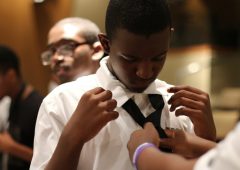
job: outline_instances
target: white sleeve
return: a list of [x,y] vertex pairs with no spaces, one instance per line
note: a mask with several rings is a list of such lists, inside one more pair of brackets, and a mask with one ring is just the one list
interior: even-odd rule
[[49,100],[48,95],[43,101],[40,107],[36,124],[34,142],[34,147],[33,156],[30,168],[30,170],[44,170],[44,169],[51,157],[54,151],[57,144],[63,128],[64,126],[64,122],[61,118],[61,112],[57,111],[56,107],[57,105],[56,100]]
[[238,123],[238,124],[234,130],[225,138],[225,140],[218,144],[218,146],[205,154],[198,160],[194,168],[194,170],[240,170],[240,123]]

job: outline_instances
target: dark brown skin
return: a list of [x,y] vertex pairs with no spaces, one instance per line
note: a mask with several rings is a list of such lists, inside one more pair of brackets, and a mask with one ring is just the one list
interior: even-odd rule
[[[130,159],[132,160],[133,156],[133,154],[138,146],[141,144],[147,142],[152,143],[157,146],[155,147],[150,147],[143,150],[139,156],[137,160],[137,166],[138,170],[158,170],[162,169],[167,170],[192,170],[196,160],[188,160],[184,158],[181,156],[174,154],[170,154],[164,153],[158,150],[159,144],[159,136],[157,132],[152,123],[146,123],[146,124],[143,129],[137,130],[133,132],[128,143],[128,147]],[[185,147],[189,147],[186,144]]]
[[212,148],[216,146],[216,143],[209,140],[204,139],[193,134],[190,134],[184,131],[180,130],[165,130],[166,133],[169,138],[160,139],[160,146],[162,147],[171,148],[174,154],[175,153],[179,155],[181,155],[186,158],[196,158],[202,155],[206,152]]
[[117,104],[115,100],[112,97],[112,93],[99,87],[97,87],[85,93],[80,100],[76,109],[71,118],[65,127],[63,131],[58,144],[53,155],[46,168],[46,170],[50,170],[63,169],[73,170],[77,168],[79,157],[81,153],[82,148],[85,143],[96,135],[108,122],[113,120],[118,117],[118,113],[114,110]]
[[[168,91],[169,93],[173,93],[173,94],[168,102],[171,106],[170,111],[175,111],[176,116],[184,115],[189,117],[193,123],[194,125],[194,130],[197,135],[203,138],[214,141],[216,140],[216,130],[212,114],[210,101],[209,96],[208,94],[198,89],[188,86],[174,86],[176,87],[171,87]],[[177,107],[182,106],[179,108]]]

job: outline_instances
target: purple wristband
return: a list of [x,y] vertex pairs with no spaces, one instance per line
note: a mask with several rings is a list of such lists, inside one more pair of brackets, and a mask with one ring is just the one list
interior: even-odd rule
[[140,145],[139,145],[136,149],[133,155],[133,163],[135,170],[137,170],[137,161],[140,155],[144,149],[151,147],[157,148],[154,144],[150,143],[144,143]]

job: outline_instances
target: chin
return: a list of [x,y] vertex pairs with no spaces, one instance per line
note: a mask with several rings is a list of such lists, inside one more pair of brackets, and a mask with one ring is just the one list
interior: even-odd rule
[[60,84],[66,83],[72,81],[68,78],[64,77],[59,77],[60,81]]
[[131,92],[140,93],[141,93],[148,87],[132,87],[128,88]]

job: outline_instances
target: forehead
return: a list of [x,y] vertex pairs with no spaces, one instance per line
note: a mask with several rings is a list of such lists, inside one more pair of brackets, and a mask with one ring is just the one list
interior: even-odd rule
[[157,55],[162,52],[167,51],[169,47],[170,37],[170,30],[171,29],[167,28],[157,33],[152,34],[148,36],[135,34],[130,32],[125,29],[118,29],[115,34],[111,42],[111,46],[115,49],[120,50],[121,52],[136,56],[137,55],[141,56],[146,55],[146,56],[153,55],[151,56]]
[[66,24],[64,25],[56,26],[52,28],[49,32],[48,37],[48,44],[52,44],[57,42],[61,40],[62,39],[71,39],[76,41],[79,42],[85,41],[85,40],[81,34],[81,33],[78,27],[74,25],[70,24]]

